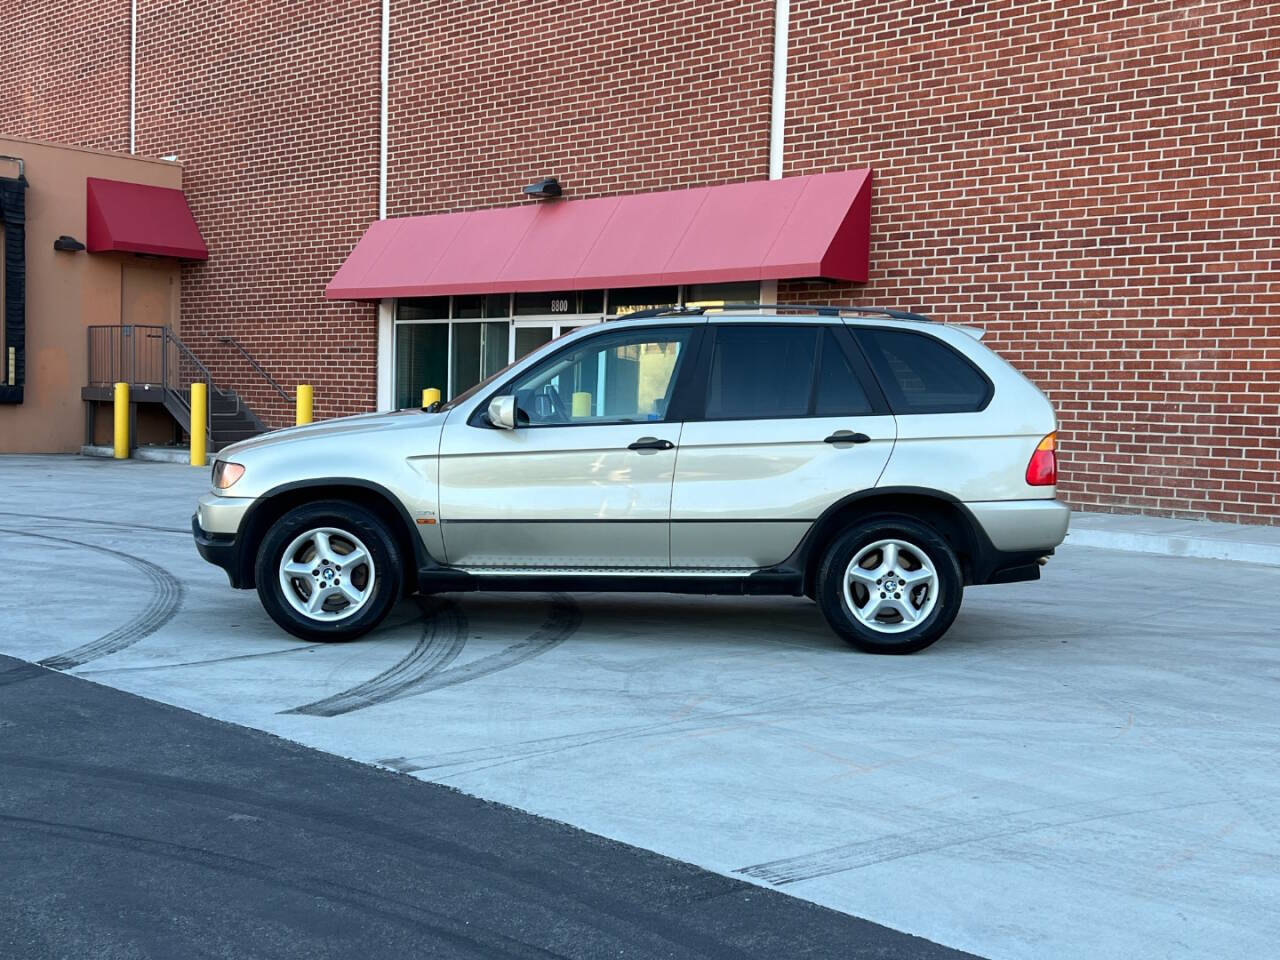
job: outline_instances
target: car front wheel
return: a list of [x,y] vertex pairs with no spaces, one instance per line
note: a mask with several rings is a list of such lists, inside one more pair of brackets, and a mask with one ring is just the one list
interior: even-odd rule
[[949,629],[960,608],[963,588],[961,570],[954,550],[941,534],[921,522],[902,517],[882,516],[860,521],[835,539],[826,552],[817,577],[817,601],[832,630],[852,645],[866,652],[902,654],[915,652],[931,645]]
[[257,588],[263,607],[275,622],[294,635],[312,641],[349,641],[371,630],[384,618],[400,595],[403,575],[394,539],[382,521],[371,512],[355,504],[338,500],[301,505],[286,513],[269,528],[259,547],[255,572]]

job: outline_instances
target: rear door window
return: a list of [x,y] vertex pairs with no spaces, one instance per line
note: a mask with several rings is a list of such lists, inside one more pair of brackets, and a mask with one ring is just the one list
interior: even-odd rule
[[705,417],[709,419],[765,419],[804,416],[809,412],[820,328],[811,326],[717,325],[709,370]]
[[834,331],[828,327],[823,334],[814,408],[814,415],[818,417],[833,417],[849,415],[871,415],[874,409],[863,386],[836,338]]
[[993,392],[992,384],[976,366],[949,346],[934,337],[909,331],[862,327],[855,332],[896,414],[923,414],[979,411],[987,405]]
[[[792,324],[772,326],[715,324],[709,364],[705,416],[709,420],[860,416],[886,412],[883,401],[869,397],[867,383],[871,375],[844,330],[828,326]],[[850,351],[857,357],[851,364]]]

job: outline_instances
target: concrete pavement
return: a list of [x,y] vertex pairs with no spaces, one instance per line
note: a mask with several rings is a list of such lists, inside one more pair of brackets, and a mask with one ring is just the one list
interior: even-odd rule
[[4,458],[0,477],[7,496],[0,534],[16,605],[0,635],[0,652],[60,666],[88,679],[502,802],[973,953],[1002,958],[1262,956],[1280,934],[1272,905],[1280,899],[1276,679],[1280,674],[1280,568],[1065,546],[1037,583],[971,589],[952,633],[920,656],[885,659],[853,653],[830,634],[812,603],[783,598],[467,595],[402,605],[376,634],[351,645],[302,644],[273,627],[251,593],[230,591],[221,572],[198,560],[186,529],[193,499],[207,484],[205,472],[185,467],[58,458]]

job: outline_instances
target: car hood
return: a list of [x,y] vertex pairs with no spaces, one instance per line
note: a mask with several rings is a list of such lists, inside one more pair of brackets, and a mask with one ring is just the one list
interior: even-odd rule
[[232,460],[239,454],[263,450],[268,448],[336,437],[383,433],[390,431],[417,429],[441,424],[447,413],[430,413],[414,408],[388,413],[364,414],[327,420],[302,426],[279,429],[226,447],[217,454],[217,459]]

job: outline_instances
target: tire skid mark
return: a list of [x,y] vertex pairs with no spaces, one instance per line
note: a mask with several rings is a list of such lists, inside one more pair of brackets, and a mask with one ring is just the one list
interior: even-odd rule
[[143,530],[191,536],[193,532],[189,529],[171,528],[152,525],[86,518],[36,514],[12,511],[0,511],[0,516],[6,516],[53,521],[75,524],[88,524],[113,527],[131,530]]
[[[796,707],[806,704],[819,694],[835,690],[870,685],[863,679],[842,679],[798,692],[744,701],[716,709],[699,709],[687,715],[615,727],[599,728],[573,733],[451,752],[408,757],[382,758],[378,763],[406,773],[455,767],[454,771],[433,775],[431,779],[439,781],[459,773],[476,773],[503,765],[617,741],[633,741],[669,735],[680,736],[693,735],[718,728],[733,729],[751,725],[768,725]],[[861,710],[871,711],[900,703],[898,697],[870,702],[861,706]],[[1007,697],[1003,694],[987,698],[994,703],[1006,703]],[[967,696],[958,699],[968,703],[974,698]]]
[[419,640],[407,655],[376,676],[353,687],[312,703],[280,712],[325,717],[334,717],[398,698],[409,692],[417,692],[418,685],[449,665],[461,652],[467,640],[468,624],[466,616],[454,601],[443,600],[424,604],[424,612],[428,617]]
[[525,639],[500,651],[426,678],[424,683],[416,685],[411,692],[417,694],[464,683],[508,669],[545,653],[562,643],[575,633],[582,623],[582,613],[577,604],[566,594],[551,594],[551,607],[542,625]]
[[15,830],[32,830],[50,837],[200,866],[207,869],[267,883],[274,889],[289,889],[306,896],[351,909],[361,914],[429,933],[479,958],[506,957],[515,960],[533,956],[563,960],[564,955],[496,932],[486,932],[422,905],[389,898],[384,895],[280,865],[269,864],[204,848],[136,835],[74,824],[0,814],[0,826]]
[[[310,651],[333,646],[327,643],[314,643],[274,650],[174,663],[158,663],[130,666],[79,671],[76,676],[86,676],[109,673],[150,671],[182,668],[278,656]],[[420,621],[420,616],[416,615],[392,624],[384,624],[374,631],[374,635],[386,633]]]
[[269,651],[174,663],[159,663],[109,668],[103,668],[81,671],[76,675],[85,676],[124,672],[140,672],[184,668],[277,656],[310,651],[328,645],[318,643]]
[[0,532],[88,549],[115,557],[130,565],[147,577],[153,589],[147,604],[132,620],[94,640],[57,655],[38,661],[39,665],[58,670],[67,670],[99,658],[116,653],[153,634],[171,620],[181,608],[185,592],[183,584],[167,570],[145,559],[120,551],[87,542],[0,527]]
[[1004,816],[973,819],[831,847],[811,853],[755,864],[736,869],[732,873],[777,886],[782,886],[971,843],[1003,838],[1086,823],[1166,811],[1218,805],[1228,802],[1225,798],[1204,798],[1179,802],[1155,799],[1166,796],[1166,792],[1145,795],[1113,797],[1106,800],[1072,803],[1017,812]]
[[[550,608],[542,624],[528,637],[495,653],[484,656],[458,667],[448,668],[465,644],[468,627],[466,617],[454,601],[439,601],[441,611],[427,624],[422,641],[401,661],[371,680],[331,697],[281,713],[334,716],[408,696],[413,696],[464,683],[505,670],[545,653],[569,638],[581,625],[582,615],[578,606],[566,594],[552,594]],[[442,613],[455,619],[456,627],[439,655],[427,656],[438,645],[435,625]]]

